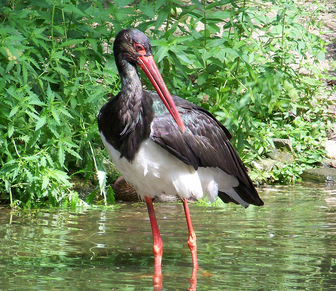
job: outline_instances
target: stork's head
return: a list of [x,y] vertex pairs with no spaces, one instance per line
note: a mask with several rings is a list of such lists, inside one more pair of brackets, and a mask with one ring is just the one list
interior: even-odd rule
[[142,69],[153,85],[158,94],[182,132],[186,131],[185,130],[184,124],[173,100],[165,84],[154,60],[150,42],[146,35],[137,29],[124,29],[117,34],[113,48],[118,70],[123,70],[120,66],[121,63],[126,61],[134,66],[138,65]]

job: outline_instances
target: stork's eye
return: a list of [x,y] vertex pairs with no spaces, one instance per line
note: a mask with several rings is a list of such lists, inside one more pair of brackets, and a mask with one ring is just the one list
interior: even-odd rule
[[147,54],[146,53],[146,51],[143,45],[136,43],[134,43],[134,47],[137,52],[143,55]]

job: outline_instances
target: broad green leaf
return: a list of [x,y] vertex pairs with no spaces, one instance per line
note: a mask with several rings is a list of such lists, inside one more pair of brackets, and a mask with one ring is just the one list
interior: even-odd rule
[[35,162],[39,160],[39,156],[35,155],[31,155],[33,156],[26,156],[21,158],[24,159],[26,161],[28,161]]
[[230,13],[227,11],[214,11],[216,12],[212,12],[208,17],[209,19],[214,20],[224,21],[225,19],[230,18]]
[[203,68],[205,68],[205,64],[201,55],[198,49],[194,47],[193,49],[194,55],[194,57],[195,55],[197,59],[200,64]]
[[55,170],[50,171],[49,176],[54,178],[58,181],[64,184],[64,186],[69,186],[73,185],[69,182],[69,176],[64,171],[53,169]]
[[204,72],[199,75],[197,80],[197,84],[200,86],[206,82],[209,75],[207,72]]
[[98,178],[100,191],[103,192],[106,186],[107,173],[103,171],[98,170],[97,172],[97,176]]
[[54,167],[54,163],[52,159],[49,154],[45,153],[44,154],[44,155],[48,162],[51,167]]
[[91,39],[88,39],[88,43],[89,42],[91,47],[94,52],[98,52],[97,45],[97,40],[93,39],[89,38]]
[[65,32],[62,26],[58,25],[54,25],[53,28],[53,29],[59,33],[60,35],[64,35],[65,33]]
[[111,204],[115,203],[115,198],[113,188],[110,186],[109,186],[107,191],[106,193],[107,201],[110,205]]
[[76,6],[71,3],[64,4],[63,11],[68,13],[76,18],[88,17],[88,15],[83,11]]
[[188,64],[192,64],[192,63],[185,53],[181,50],[177,50],[176,52],[176,56],[182,61]]
[[10,72],[16,63],[13,59],[12,61],[8,62],[8,64],[5,70],[5,72],[8,72],[6,73]]
[[166,1],[167,0],[158,0],[156,1],[155,2],[155,11],[158,11],[161,7]]
[[170,12],[164,9],[162,9],[159,13],[156,21],[155,28],[156,29],[158,29],[163,23],[163,22],[167,20],[169,13]]
[[46,94],[47,92],[47,95],[48,103],[52,103],[53,102],[55,97],[54,93],[51,89],[50,84],[48,84],[47,90]]
[[87,61],[87,58],[83,55],[81,55],[80,58],[80,69],[83,69]]
[[32,137],[29,141],[29,147],[31,147],[35,146],[35,145],[40,137],[41,135],[41,131],[37,130],[39,131],[35,131]]
[[47,188],[49,184],[49,177],[47,175],[43,175],[42,180],[42,189],[47,189]]
[[53,107],[55,106],[53,106],[49,109],[51,109],[52,117],[53,115],[54,119],[58,124],[59,125],[61,125],[60,117],[59,112],[58,110]]
[[117,7],[119,8],[124,7],[132,3],[133,2],[135,1],[133,0],[115,0],[114,2]]
[[75,98],[71,98],[70,101],[71,106],[74,110],[76,108],[77,104],[77,99]]
[[27,68],[25,64],[25,61],[22,65],[22,72],[23,84],[26,85],[28,80],[28,75]]
[[167,55],[167,54],[169,47],[165,46],[160,46],[158,50],[155,54],[154,57],[155,57],[155,61],[158,63],[160,63],[162,59],[166,57]]
[[71,62],[71,59],[70,59],[63,55],[64,53],[64,51],[62,50],[58,50],[60,51],[54,51],[51,55],[51,59],[53,59],[57,61],[61,59],[67,61],[67,62]]
[[202,11],[204,11],[204,8],[202,3],[198,0],[191,0],[192,3],[196,5],[196,7],[200,9]]
[[47,117],[43,116],[41,117],[40,117],[36,123],[35,131],[36,131],[38,130],[46,124],[46,118]]
[[326,57],[325,59],[325,53],[322,51],[321,50],[318,54],[317,53],[315,57],[319,60],[324,61],[325,61]]
[[10,112],[8,118],[10,118],[15,115],[18,111],[19,110],[19,106],[14,106]]
[[58,111],[70,118],[73,119],[73,117],[65,108],[61,107],[60,108],[59,106]]
[[[58,131],[59,129],[58,123],[55,120],[55,119],[48,118],[47,121],[47,125],[50,130],[56,138],[56,139],[60,137],[60,135]],[[36,131],[39,132],[41,131]]]
[[66,77],[69,77],[69,75],[68,71],[61,67],[57,66],[53,68],[55,69],[54,70],[58,72],[62,75]]
[[46,157],[44,156],[42,156],[40,160],[40,162],[41,166],[46,167],[47,163],[46,161]]
[[14,125],[13,124],[9,124],[8,126],[8,130],[7,134],[8,138],[12,137],[12,136],[14,132]]
[[65,156],[63,146],[60,142],[58,145],[58,160],[61,166],[64,166]]
[[65,147],[65,151],[72,155],[73,156],[79,159],[80,160],[82,160],[82,158],[77,152],[70,148]]
[[87,94],[90,96],[85,100],[85,104],[86,103],[96,102],[99,98],[100,99],[102,95],[102,91],[98,90],[97,91],[91,94]]
[[55,78],[56,76],[51,77],[49,76],[44,75],[40,77],[42,78],[40,79],[47,81],[49,83],[57,84],[59,81],[59,80]]
[[150,18],[154,18],[155,17],[155,13],[153,7],[151,7],[149,3],[144,4],[142,3],[141,2],[139,9],[140,7],[140,11],[141,11],[147,16]]

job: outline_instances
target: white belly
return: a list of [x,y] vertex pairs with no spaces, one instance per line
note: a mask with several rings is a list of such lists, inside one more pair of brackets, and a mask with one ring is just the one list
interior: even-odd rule
[[126,180],[134,186],[138,194],[143,200],[145,196],[153,198],[156,194],[164,192],[169,195],[178,195],[183,199],[193,196],[197,199],[202,198],[204,193],[212,203],[218,195],[218,189],[228,194],[238,202],[245,206],[248,204],[242,200],[232,187],[238,186],[239,182],[235,177],[227,174],[218,168],[199,168],[196,172],[193,167],[182,162],[150,139],[148,139],[142,143],[140,148],[134,159],[131,163],[125,158],[120,158],[120,153],[111,146],[106,140],[102,133],[100,133],[103,142],[114,164]]

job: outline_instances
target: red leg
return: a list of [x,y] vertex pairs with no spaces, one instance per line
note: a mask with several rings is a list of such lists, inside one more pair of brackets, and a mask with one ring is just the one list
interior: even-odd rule
[[185,199],[184,198],[183,203],[184,209],[188,227],[189,232],[188,245],[191,252],[192,258],[193,267],[196,268],[198,267],[197,254],[196,236],[192,226],[188,204],[187,200]]
[[184,209],[188,227],[189,232],[188,245],[190,249],[192,257],[193,268],[191,277],[189,281],[190,282],[190,286],[189,290],[191,291],[195,291],[196,290],[197,278],[198,260],[197,262],[197,252],[196,237],[192,224],[189,210],[188,203],[186,199],[184,199],[183,202]]
[[161,269],[162,255],[163,246],[162,241],[157,223],[153,206],[152,200],[153,199],[146,196],[145,199],[147,206],[147,208],[149,215],[152,230],[153,238],[153,242],[154,264],[154,275],[153,280],[154,286],[154,290],[161,290],[162,288],[162,273]]

